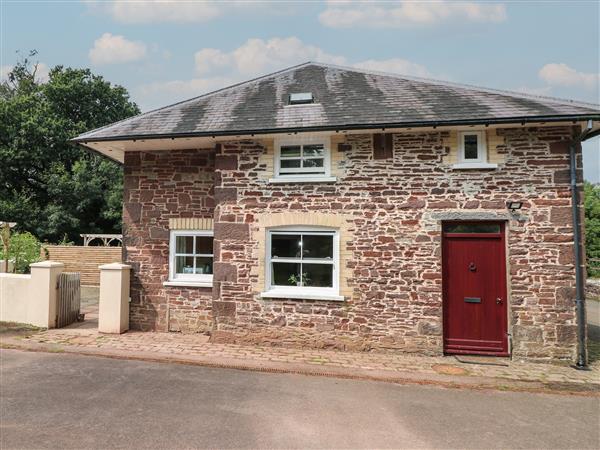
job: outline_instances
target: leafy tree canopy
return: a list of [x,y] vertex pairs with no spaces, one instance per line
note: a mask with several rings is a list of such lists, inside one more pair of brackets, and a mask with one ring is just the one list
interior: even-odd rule
[[88,69],[76,69],[57,66],[50,71],[48,81],[42,82],[36,74],[37,66],[29,60],[37,53],[32,51],[27,58],[21,60],[8,75],[8,79],[0,84],[0,188],[0,220],[17,222],[17,230],[29,231],[43,240],[54,242],[66,237],[79,242],[79,233],[119,233],[121,226],[122,171],[116,163],[69,143],[68,140],[85,131],[138,114],[140,109],[130,100],[128,92],[122,87],[111,84]]
[[585,235],[586,255],[588,259],[588,276],[600,277],[600,185],[596,185],[586,182],[584,188],[585,222]]
[[0,246],[0,260],[8,259],[10,261],[14,264],[13,270],[17,273],[30,273],[30,264],[41,260],[41,244],[37,238],[27,231],[23,233],[14,233],[10,235],[8,256],[4,252],[4,248]]

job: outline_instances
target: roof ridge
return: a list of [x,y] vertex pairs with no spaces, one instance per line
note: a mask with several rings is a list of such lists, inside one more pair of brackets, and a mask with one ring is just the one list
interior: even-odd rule
[[73,139],[82,140],[85,136],[115,125],[121,124],[125,122],[155,113],[159,111],[189,102],[208,97],[217,93],[243,85],[248,84],[287,72],[298,68],[316,63],[309,61],[272,72],[268,74],[257,77],[230,85],[187,99],[164,106],[129,117],[86,132]]
[[432,83],[452,87],[458,87],[485,92],[515,96],[532,99],[545,100],[549,100],[558,103],[563,103],[569,105],[578,105],[584,107],[591,107],[600,108],[600,103],[596,103],[550,96],[539,95],[505,89],[500,89],[492,88],[466,83],[454,82],[424,77],[414,76],[375,70],[357,67],[317,62],[309,62],[305,64],[312,64],[321,66],[341,69],[369,74],[388,76],[396,78],[411,80],[426,83]]

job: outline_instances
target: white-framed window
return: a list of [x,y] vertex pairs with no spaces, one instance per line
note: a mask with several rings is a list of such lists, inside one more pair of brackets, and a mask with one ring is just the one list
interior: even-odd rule
[[204,283],[208,284],[212,283],[213,275],[213,230],[207,230],[191,231],[189,230],[173,230],[170,235],[169,260],[169,282],[175,282]]
[[475,164],[482,163],[487,163],[487,149],[484,131],[465,131],[458,133],[458,147],[459,163],[463,164],[467,164],[471,163]]
[[294,179],[310,178],[329,177],[330,173],[330,147],[328,139],[320,138],[301,138],[289,140],[278,140],[275,144],[275,174],[276,178],[290,178]]
[[319,227],[287,227],[267,230],[266,263],[266,291],[263,296],[270,297],[343,300],[339,295],[339,234],[337,230]]

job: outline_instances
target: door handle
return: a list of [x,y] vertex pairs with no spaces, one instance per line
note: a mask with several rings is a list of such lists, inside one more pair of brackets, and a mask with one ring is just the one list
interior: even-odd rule
[[499,305],[503,303],[503,299],[499,297],[497,298],[496,299],[496,304],[498,304]]

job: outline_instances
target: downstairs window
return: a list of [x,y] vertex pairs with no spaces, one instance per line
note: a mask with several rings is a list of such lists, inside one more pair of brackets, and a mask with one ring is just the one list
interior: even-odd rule
[[277,292],[294,294],[295,296],[305,294],[310,298],[310,295],[338,295],[339,288],[338,283],[337,267],[339,263],[339,238],[337,230],[327,230],[315,228],[274,229],[268,232],[267,265],[267,290],[271,292]]
[[213,275],[213,232],[208,230],[196,231],[180,230],[182,231],[171,231],[170,242],[170,272],[169,281],[178,281],[204,283],[212,283]]

